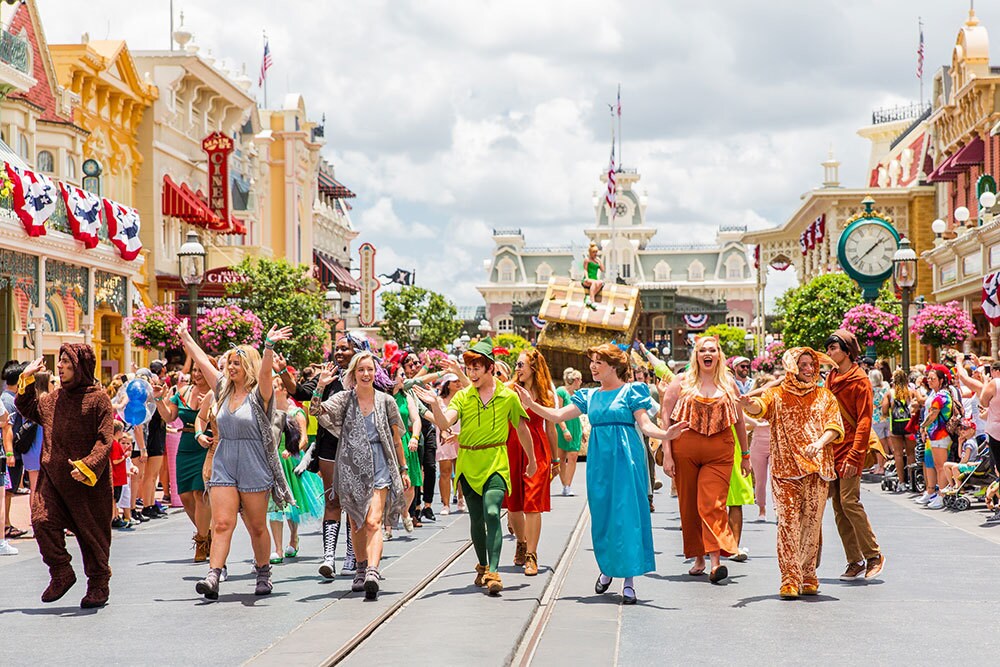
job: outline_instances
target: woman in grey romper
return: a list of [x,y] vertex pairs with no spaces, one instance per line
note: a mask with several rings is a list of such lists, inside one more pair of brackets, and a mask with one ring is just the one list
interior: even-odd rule
[[352,591],[364,590],[366,599],[373,600],[377,598],[380,577],[378,568],[382,554],[382,531],[383,513],[391,524],[405,510],[404,491],[409,485],[401,439],[402,421],[394,397],[374,389],[376,362],[371,352],[363,351],[353,356],[343,379],[345,390],[322,402],[323,391],[337,376],[337,370],[331,364],[321,371],[309,413],[317,417],[318,424],[339,438],[339,445],[334,476],[334,489],[350,519],[357,564]]
[[216,399],[212,412],[218,425],[217,445],[212,464],[212,473],[207,485],[213,510],[209,575],[196,584],[196,591],[209,599],[218,599],[220,575],[228,557],[237,516],[242,509],[243,522],[251,538],[256,572],[255,595],[265,595],[271,592],[270,542],[266,517],[269,493],[279,508],[293,501],[280,467],[275,439],[271,426],[274,407],[272,377],[273,344],[290,338],[292,329],[272,327],[266,337],[263,358],[254,347],[239,345],[224,355],[225,373],[217,371],[211,360],[192,338],[186,320],[177,329],[186,352],[213,386]]

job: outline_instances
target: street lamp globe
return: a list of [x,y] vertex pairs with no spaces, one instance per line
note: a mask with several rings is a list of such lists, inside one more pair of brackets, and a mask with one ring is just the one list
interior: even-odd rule
[[463,332],[463,334],[461,335],[459,340],[461,341],[463,347],[466,347],[471,342],[471,338],[468,334]]
[[339,319],[341,312],[342,300],[342,296],[336,288],[335,283],[330,283],[324,296],[324,300],[326,305],[326,315],[328,320],[335,320]]
[[897,250],[894,254],[893,259],[893,264],[894,278],[897,285],[902,288],[909,288],[913,287],[916,281],[917,256],[906,237],[902,237]]
[[970,219],[970,212],[968,208],[964,206],[961,206],[956,208],[954,212],[954,216],[956,221],[963,225]]
[[934,220],[931,226],[931,228],[934,234],[939,237],[947,231],[947,224],[945,220],[939,218]]
[[407,325],[411,341],[415,342],[419,341],[422,325],[421,321],[416,317],[412,317],[409,321]]
[[485,319],[482,319],[479,324],[478,329],[482,338],[488,336],[491,330],[491,325],[489,321]]
[[205,275],[205,268],[206,250],[200,242],[197,232],[190,230],[185,242],[178,251],[179,275],[183,284],[188,287],[201,284]]
[[979,202],[982,207],[986,209],[990,209],[996,204],[997,200],[997,196],[994,192],[986,191],[981,194],[979,198]]

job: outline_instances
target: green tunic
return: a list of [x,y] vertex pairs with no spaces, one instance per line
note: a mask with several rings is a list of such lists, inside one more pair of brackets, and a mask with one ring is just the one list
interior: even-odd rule
[[[175,394],[170,400],[178,407],[178,417],[182,422],[185,430],[181,434],[176,457],[175,468],[177,488],[179,493],[205,490],[202,472],[204,464],[208,451],[197,442],[193,429],[198,410],[192,409],[181,398],[179,394]],[[192,389],[188,394],[189,399]]]
[[[563,435],[562,429],[557,427],[557,444],[560,449],[569,452],[579,452],[581,448],[582,436],[582,425],[579,416],[566,421],[565,420],[564,425],[569,432],[571,437],[570,441],[566,441]],[[567,406],[571,405],[571,395],[563,385],[555,390],[563,406]]]
[[407,398],[408,394],[404,391],[393,394],[403,422],[402,445],[411,486],[418,487],[423,484],[423,479],[419,451],[410,451],[408,446],[412,436],[412,420],[410,416]]
[[457,411],[462,430],[458,433],[459,447],[455,473],[457,479],[464,476],[468,484],[476,493],[481,494],[488,478],[494,473],[499,473],[510,490],[510,474],[506,443],[508,438],[510,424],[516,428],[527,415],[516,393],[495,378],[495,391],[489,402],[484,405],[475,386],[466,387],[455,395],[448,407]]

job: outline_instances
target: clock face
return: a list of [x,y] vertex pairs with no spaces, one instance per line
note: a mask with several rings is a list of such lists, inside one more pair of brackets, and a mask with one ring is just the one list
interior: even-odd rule
[[618,203],[616,207],[615,215],[620,218],[626,216],[628,211],[627,206],[623,203]]
[[872,222],[865,224],[859,225],[851,231],[844,245],[844,258],[853,270],[865,276],[877,277],[891,271],[893,265],[892,260],[897,244],[893,231],[888,227],[877,222]]

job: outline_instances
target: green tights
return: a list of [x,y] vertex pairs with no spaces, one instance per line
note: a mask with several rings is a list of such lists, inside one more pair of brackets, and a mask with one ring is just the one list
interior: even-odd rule
[[471,537],[480,565],[488,565],[488,572],[498,572],[502,542],[502,534],[500,518],[501,506],[507,489],[505,481],[500,474],[494,473],[485,482],[482,495],[475,492],[467,482],[464,476],[460,477],[460,481],[469,512]]

